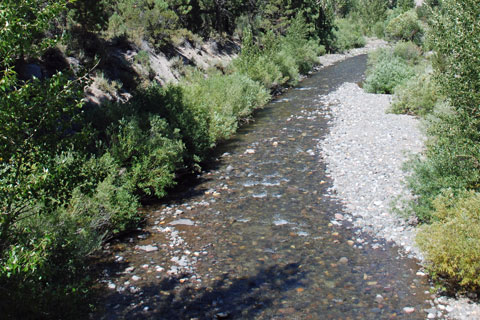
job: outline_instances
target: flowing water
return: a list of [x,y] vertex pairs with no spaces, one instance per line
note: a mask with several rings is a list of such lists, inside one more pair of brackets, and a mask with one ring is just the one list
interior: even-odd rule
[[321,70],[256,113],[254,122],[242,127],[236,136],[216,150],[216,159],[207,170],[177,192],[166,204],[145,208],[148,218],[147,226],[134,235],[112,243],[104,250],[110,261],[105,263],[104,280],[109,288],[104,298],[101,318],[110,319],[420,319],[425,319],[430,287],[426,279],[416,275],[418,268],[416,261],[402,257],[396,249],[353,228],[344,215],[340,204],[326,194],[331,182],[326,176],[318,144],[328,131],[328,107],[320,103],[320,98],[343,83],[362,81],[367,57],[360,56]]

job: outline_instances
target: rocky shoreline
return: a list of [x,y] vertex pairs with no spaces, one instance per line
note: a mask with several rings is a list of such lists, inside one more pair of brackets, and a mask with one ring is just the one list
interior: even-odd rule
[[[320,145],[327,167],[328,173],[332,178],[333,186],[330,190],[331,195],[343,203],[347,213],[351,215],[355,226],[366,232],[393,242],[404,249],[406,255],[424,262],[424,258],[415,244],[416,226],[394,212],[392,208],[410,197],[404,183],[407,174],[401,169],[410,154],[421,152],[425,138],[419,128],[419,120],[411,116],[390,114],[386,113],[391,103],[391,96],[365,93],[356,83],[345,83],[335,91],[322,98],[322,102],[330,106],[331,124],[331,131]],[[433,307],[427,311],[426,318],[431,319],[439,318],[452,319],[480,319],[480,306],[467,298],[461,297],[455,299],[433,295]],[[329,55],[322,58],[325,67],[355,55],[364,54],[386,44],[382,40],[370,40],[366,47],[353,50],[343,55]]]

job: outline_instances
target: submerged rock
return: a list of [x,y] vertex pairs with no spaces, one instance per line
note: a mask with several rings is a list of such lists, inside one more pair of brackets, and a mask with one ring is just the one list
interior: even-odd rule
[[180,219],[173,221],[168,224],[174,226],[178,225],[182,225],[191,226],[195,225],[195,222],[189,219]]

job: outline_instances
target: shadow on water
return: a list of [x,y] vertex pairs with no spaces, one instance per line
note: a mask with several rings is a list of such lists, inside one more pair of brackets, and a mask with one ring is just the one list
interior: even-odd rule
[[[230,277],[227,273],[217,279],[210,287],[200,289],[188,287],[178,291],[178,287],[181,283],[182,276],[161,279],[159,283],[141,288],[144,293],[143,303],[139,304],[135,296],[127,293],[115,293],[109,298],[113,302],[117,301],[123,305],[128,305],[132,303],[134,307],[125,314],[125,310],[121,310],[121,316],[112,312],[103,319],[118,319],[123,317],[131,319],[252,319],[265,308],[270,307],[276,299],[281,298],[282,293],[298,286],[301,280],[306,277],[306,272],[302,271],[300,263],[291,263],[284,266],[277,265],[258,270],[257,275],[242,278]],[[265,290],[270,291],[270,296],[264,295]]]

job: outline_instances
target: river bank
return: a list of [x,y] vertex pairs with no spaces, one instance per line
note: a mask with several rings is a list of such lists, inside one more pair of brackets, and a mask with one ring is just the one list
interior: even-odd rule
[[[321,144],[329,174],[333,180],[333,187],[329,190],[331,195],[342,202],[352,218],[354,225],[364,231],[392,242],[404,249],[405,255],[425,261],[415,242],[417,227],[416,222],[400,216],[392,211],[392,206],[401,206],[403,201],[411,197],[403,182],[406,176],[402,166],[410,154],[421,152],[425,138],[420,129],[420,121],[412,116],[387,114],[391,101],[391,96],[387,95],[368,94],[355,83],[345,83],[340,88],[324,97],[322,101],[330,105],[332,120],[330,133]],[[455,319],[480,319],[480,306],[465,297],[449,298],[441,296],[433,296],[435,303],[426,316],[430,319],[438,318]],[[423,276],[424,272],[418,274]]]

